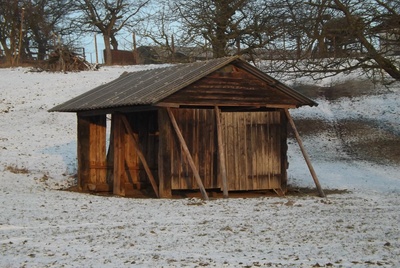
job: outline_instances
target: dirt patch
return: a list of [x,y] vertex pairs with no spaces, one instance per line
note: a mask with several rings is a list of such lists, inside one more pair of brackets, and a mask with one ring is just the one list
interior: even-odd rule
[[[256,191],[229,191],[229,198],[248,198],[271,197],[280,197],[275,191],[271,190],[260,190]],[[315,187],[311,188],[301,188],[288,185],[287,191],[284,197],[293,196],[314,196],[319,197],[319,192]],[[177,191],[173,191],[173,198],[177,199],[182,198],[202,198],[200,191],[192,190],[181,190]],[[223,194],[222,191],[215,189],[206,191],[210,199],[216,199],[223,198]],[[344,194],[351,192],[347,190],[333,189],[322,189],[326,195],[339,194]]]
[[318,98],[323,97],[329,100],[336,100],[343,97],[361,97],[359,96],[378,94],[377,90],[373,82],[369,80],[349,80],[341,83],[338,83],[331,86],[325,87],[318,86],[305,84],[297,84],[293,85],[293,88],[310,98]]
[[[287,194],[285,195],[290,196],[319,196],[319,193],[317,189],[315,188],[306,188],[302,187],[302,188],[290,186],[288,188]],[[344,194],[351,193],[351,192],[345,189],[323,189],[324,193],[327,195],[340,194]]]
[[400,164],[400,140],[400,136],[395,133],[390,129],[382,127],[379,122],[360,120],[343,120],[339,122],[341,138],[347,147],[348,147],[351,154],[358,159],[370,161],[382,164]]
[[[300,118],[301,119],[297,119],[293,120],[295,121],[296,128],[301,136],[313,135],[316,134],[324,132],[331,131],[332,127],[331,123],[320,119]],[[290,138],[294,138],[294,134],[290,127],[288,133],[288,134]]]
[[[301,137],[304,137],[322,134],[327,135],[332,135],[332,138],[336,138],[340,140],[344,151],[353,159],[363,160],[381,164],[400,164],[400,136],[395,130],[385,126],[380,122],[357,119],[338,120],[337,122],[330,122],[318,119],[296,119],[295,122]],[[289,138],[294,139],[294,134],[289,130]]]

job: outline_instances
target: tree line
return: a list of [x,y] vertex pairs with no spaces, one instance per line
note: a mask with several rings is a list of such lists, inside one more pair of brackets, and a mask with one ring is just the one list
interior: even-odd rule
[[22,59],[31,59],[44,60],[48,51],[58,46],[73,46],[79,44],[80,37],[89,33],[102,34],[105,46],[105,64],[112,64],[111,50],[118,50],[120,32],[132,32],[142,39],[144,44],[160,47],[167,53],[173,54],[177,47],[196,47],[216,58],[234,54],[242,55],[253,61],[262,58],[278,60],[285,63],[285,71],[290,68],[311,74],[322,71],[333,74],[356,69],[383,71],[396,80],[400,80],[399,63],[396,56],[400,55],[400,0],[205,0],[80,0],[0,0],[0,57],[9,64],[16,64]]

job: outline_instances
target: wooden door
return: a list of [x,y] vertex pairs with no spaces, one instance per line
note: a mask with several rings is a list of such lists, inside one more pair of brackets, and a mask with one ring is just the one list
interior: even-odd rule
[[281,112],[277,111],[269,112],[240,112],[222,113],[222,132],[225,148],[226,163],[228,186],[228,190],[251,190],[274,189],[281,189],[283,175],[286,174],[282,164],[282,134],[283,136],[282,127]]

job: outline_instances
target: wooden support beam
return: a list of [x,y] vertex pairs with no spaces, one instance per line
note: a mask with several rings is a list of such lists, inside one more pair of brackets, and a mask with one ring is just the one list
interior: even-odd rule
[[125,170],[125,162],[123,140],[123,133],[121,115],[119,114],[113,114],[112,117],[113,131],[114,129],[113,136],[113,149],[114,153],[113,166],[113,179],[114,177],[113,186],[113,194],[125,196],[125,188],[121,186],[125,184],[124,174]]
[[78,114],[77,117],[78,121],[77,130],[77,136],[78,144],[77,142],[78,170],[78,186],[80,190],[86,190],[86,185],[90,179],[90,121],[88,117],[83,117]]
[[177,135],[183,149],[184,153],[186,156],[188,160],[190,166],[195,177],[197,183],[200,189],[202,196],[204,200],[209,200],[208,196],[201,179],[197,168],[194,162],[183,136],[181,132],[174,116],[170,108],[166,107],[167,111],[174,129]]
[[219,166],[221,174],[222,182],[223,196],[224,198],[228,198],[228,187],[227,182],[226,163],[224,150],[224,146],[222,136],[222,130],[221,123],[220,110],[218,106],[214,107],[215,112],[217,128],[218,151],[219,161]]
[[320,184],[317,176],[312,165],[307,153],[305,149],[299,134],[292,118],[288,110],[289,109],[285,109],[285,113],[288,120],[294,132],[297,141],[300,147],[301,151],[309,169],[315,184],[319,193],[320,197],[326,197],[326,196]]
[[175,137],[172,128],[166,109],[161,108],[158,111],[159,138],[158,159],[158,168],[159,190],[159,194],[161,198],[172,198],[172,170],[171,166],[172,156],[172,138]]
[[130,125],[125,115],[120,115],[125,128],[129,135],[132,139],[133,144],[142,163],[148,177],[155,193],[157,197],[159,197],[159,193],[158,186],[150,169],[148,165],[144,155],[142,151]]

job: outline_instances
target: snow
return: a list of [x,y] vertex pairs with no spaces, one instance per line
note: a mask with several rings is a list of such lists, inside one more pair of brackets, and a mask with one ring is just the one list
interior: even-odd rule
[[[58,190],[73,184],[76,168],[76,114],[48,113],[48,109],[97,86],[115,79],[124,72],[157,67],[153,66],[117,66],[103,68],[98,71],[73,73],[30,73],[27,68],[0,69],[0,212],[0,244],[1,250],[0,267],[241,267],[399,267],[400,263],[400,166],[381,164],[354,159],[343,150],[343,144],[335,134],[328,131],[302,137],[323,189],[348,189],[348,193],[330,195],[325,199],[310,195],[274,197],[216,199],[205,202],[195,198],[173,199],[138,199],[91,195]],[[383,128],[399,136],[400,100],[400,85],[395,84],[388,90],[381,90],[379,95],[344,98],[334,101],[318,98],[319,107],[305,107],[291,111],[294,119],[311,118],[333,123],[341,119],[352,118],[379,121]],[[289,183],[301,187],[313,187],[313,182],[296,143],[289,140]]]

